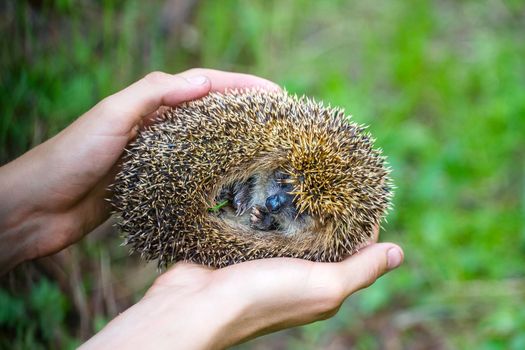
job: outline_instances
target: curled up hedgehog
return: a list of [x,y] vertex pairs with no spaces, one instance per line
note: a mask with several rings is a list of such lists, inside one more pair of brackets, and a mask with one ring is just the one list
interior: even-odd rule
[[126,236],[126,243],[148,260],[157,259],[160,267],[182,260],[220,267],[248,260],[273,257],[295,257],[316,261],[333,262],[342,260],[367,242],[389,209],[392,187],[387,166],[380,150],[373,148],[373,140],[364,127],[351,122],[342,109],[327,107],[308,98],[292,96],[285,92],[271,92],[260,90],[242,90],[210,94],[205,97],[161,112],[154,124],[144,129],[128,147],[122,166],[112,187],[113,195],[111,201],[119,218],[118,226]]

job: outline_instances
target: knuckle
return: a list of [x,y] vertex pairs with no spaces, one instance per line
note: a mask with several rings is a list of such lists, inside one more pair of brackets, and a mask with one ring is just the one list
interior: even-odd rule
[[165,82],[172,77],[170,74],[160,71],[155,71],[148,73],[144,78],[144,80],[150,83],[156,84]]
[[101,112],[108,113],[112,113],[116,108],[116,100],[115,95],[110,95],[101,100],[97,105],[97,109]]
[[317,306],[317,313],[319,317],[323,317],[323,315],[333,315],[335,311],[339,308],[345,297],[344,291],[342,287],[330,286],[323,289],[319,291],[315,305]]
[[127,122],[117,117],[119,116],[130,113],[126,111],[126,105],[122,103],[121,99],[115,95],[110,95],[102,100],[95,106],[93,110],[99,119],[99,122],[109,122],[110,120],[112,130],[128,130],[130,127]]
[[333,288],[328,292],[326,297],[327,307],[330,309],[338,308],[342,302],[344,300],[345,296],[344,288],[342,286],[338,286],[334,288]]
[[340,283],[335,283],[331,285],[329,286],[331,287],[326,288],[325,294],[325,298],[330,304],[335,305],[339,305],[344,298],[345,296],[345,292],[342,284]]
[[186,75],[202,75],[204,70],[205,69],[199,68],[192,68],[187,70],[183,73]]
[[152,287],[158,288],[162,286],[165,286],[170,284],[170,277],[168,273],[164,273],[156,277],[152,285]]
[[360,287],[362,288],[366,288],[372,285],[376,280],[381,273],[381,271],[380,266],[376,265],[370,267],[365,271],[362,282]]
[[330,318],[337,314],[340,308],[340,304],[335,307],[330,309],[328,309],[324,312],[320,313],[317,318],[319,320],[325,320]]
[[319,270],[310,274],[309,282],[308,284],[310,288],[312,301],[312,305],[315,305],[314,313],[319,317],[317,318],[329,317],[337,311],[347,295],[346,289],[342,279],[337,271],[329,270],[330,271]]

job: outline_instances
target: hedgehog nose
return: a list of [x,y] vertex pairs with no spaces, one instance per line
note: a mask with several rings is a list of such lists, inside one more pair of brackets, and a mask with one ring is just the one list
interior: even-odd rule
[[265,205],[270,212],[273,213],[278,213],[287,201],[286,195],[282,193],[280,193],[270,196],[266,199]]

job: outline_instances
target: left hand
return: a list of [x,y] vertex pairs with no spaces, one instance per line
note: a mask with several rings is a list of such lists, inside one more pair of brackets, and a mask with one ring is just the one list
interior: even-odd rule
[[103,100],[57,135],[0,169],[0,275],[22,261],[52,254],[77,241],[109,217],[110,209],[104,198],[108,197],[107,188],[114,178],[117,163],[127,143],[134,137],[144,118],[154,112],[161,106],[174,106],[180,103],[201,97],[212,91],[221,91],[228,88],[241,88],[255,86],[271,89],[278,89],[277,85],[264,79],[253,76],[206,69],[194,69],[175,75],[155,71],[123,90]]

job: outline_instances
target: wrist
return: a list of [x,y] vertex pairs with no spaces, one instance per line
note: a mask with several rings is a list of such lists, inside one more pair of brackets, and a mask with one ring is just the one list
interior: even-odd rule
[[27,161],[23,156],[1,167],[0,168],[0,198],[4,199],[0,204],[0,275],[24,261],[37,257],[38,246],[35,246],[42,228],[46,226],[45,222],[47,217],[44,212],[39,214],[35,204],[34,197],[37,195],[33,186],[37,183],[31,180],[32,168],[36,164]]
[[190,349],[222,349],[237,343],[240,339],[237,333],[241,326],[242,318],[242,306],[230,295],[225,295],[224,291],[209,284],[204,286],[188,286],[169,288],[161,290],[149,291],[144,298],[114,319],[103,329],[82,346],[83,349],[117,348],[138,349],[144,348],[167,349],[179,348]]

